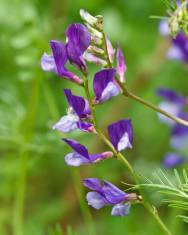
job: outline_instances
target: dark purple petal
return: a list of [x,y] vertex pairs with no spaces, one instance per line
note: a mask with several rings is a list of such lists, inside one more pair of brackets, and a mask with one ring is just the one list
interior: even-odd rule
[[157,90],[157,94],[162,97],[166,100],[170,102],[184,104],[185,102],[185,98],[174,91],[169,89],[164,88],[160,88]]
[[185,158],[175,153],[169,153],[167,154],[166,154],[165,158],[164,156],[163,165],[167,168],[169,168],[176,167],[176,166],[181,164],[185,162]]
[[77,127],[81,130],[87,132],[95,132],[95,128],[94,128],[93,124],[87,122],[83,122],[79,121],[78,123],[77,121]]
[[96,98],[96,102],[102,102],[107,100],[114,96],[118,95],[120,93],[120,89],[114,79],[115,75],[115,69],[103,69],[95,74],[93,83],[93,87],[95,94]]
[[76,152],[72,152],[74,153],[70,153],[65,156],[65,163],[66,161],[67,165],[72,166],[79,166],[85,164],[89,164],[90,162],[90,161],[78,153]]
[[83,181],[83,185],[88,188],[92,190],[100,192],[101,190],[101,183],[99,179],[95,178],[85,178]]
[[112,216],[127,216],[130,212],[130,203],[126,203],[128,204],[118,204],[113,207],[111,213]]
[[86,100],[82,97],[73,95],[71,91],[72,90],[66,89],[64,89],[64,92],[66,96],[67,100],[69,104],[73,109],[77,115],[81,118],[83,118],[87,117],[90,113],[89,104],[88,106],[88,101]]
[[75,152],[79,153],[81,155],[89,160],[89,156],[88,151],[85,146],[82,145],[78,142],[72,139],[70,139],[62,138],[62,140],[68,144],[71,148],[75,150]]
[[66,78],[80,84],[82,81],[79,77],[74,74],[66,69],[65,66],[66,63],[68,58],[67,57],[66,49],[65,45],[61,42],[59,41],[51,40],[50,43],[51,47],[57,70],[57,73],[58,75]]
[[87,28],[83,25],[79,23],[75,23],[77,24],[71,24],[68,28],[66,32],[67,37],[68,41],[66,46],[68,58],[69,58],[70,62],[78,66],[81,70],[85,70],[86,68],[86,66],[82,56],[90,44],[91,39]]
[[116,70],[119,75],[119,78],[122,83],[125,82],[125,74],[127,67],[126,69],[126,65],[123,53],[120,47],[118,47],[116,56],[117,58],[117,66]]
[[127,194],[118,188],[114,185],[107,181],[103,181],[104,183],[104,185],[102,187],[102,192],[107,201],[111,204],[116,204],[122,202],[126,200],[126,196]]
[[97,192],[88,192],[86,196],[86,197],[88,204],[89,205],[96,209],[99,209],[106,205],[106,201],[105,200],[101,194]]
[[132,147],[133,139],[133,132],[132,127],[131,120],[127,119],[126,119],[113,123],[112,124],[108,126],[108,131],[110,139],[116,150],[120,151],[127,148],[131,148]]
[[174,40],[173,38],[173,44],[181,51],[182,55],[182,57],[183,61],[188,62],[188,37],[182,32],[178,33],[178,34]]

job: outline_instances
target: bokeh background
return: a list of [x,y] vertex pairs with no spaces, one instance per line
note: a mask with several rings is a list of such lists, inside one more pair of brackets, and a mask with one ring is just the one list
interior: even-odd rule
[[[170,42],[160,36],[158,30],[158,20],[149,19],[150,15],[164,15],[166,10],[161,1],[119,0],[114,1],[100,0],[90,1],[74,0],[0,0],[0,45],[1,51],[0,62],[1,66],[0,73],[0,235],[7,235],[87,235],[114,235],[118,234],[127,235],[163,235],[148,213],[139,205],[132,207],[130,216],[122,218],[110,217],[110,208],[104,208],[98,211],[88,207],[85,198],[86,191],[82,186],[81,179],[85,177],[97,177],[108,180],[125,190],[126,186],[121,183],[122,181],[131,183],[132,180],[126,168],[119,162],[113,159],[91,166],[84,166],[76,169],[65,165],[64,156],[71,150],[59,139],[64,136],[51,129],[52,125],[66,112],[67,105],[63,93],[63,88],[71,88],[76,94],[81,95],[82,91],[75,85],[59,78],[53,74],[42,72],[40,66],[40,58],[44,51],[49,52],[49,39],[56,39],[65,40],[65,28],[72,22],[80,22],[79,9],[83,8],[95,15],[102,14],[105,20],[105,30],[113,44],[120,44],[124,52],[127,64],[127,84],[136,94],[157,104],[161,101],[156,95],[156,88],[161,87],[173,88],[183,94],[188,95],[187,66],[179,62],[166,60],[165,55]],[[160,123],[155,112],[146,108],[135,102],[119,96],[109,101],[97,108],[97,115],[101,128],[105,131],[107,125],[121,118],[131,118],[134,126],[134,149],[126,151],[125,156],[142,175],[151,175],[154,170],[161,166],[161,161],[165,153],[170,150],[169,143],[170,131],[168,127]],[[175,234],[182,235],[187,234],[188,227],[177,218],[177,211],[166,207],[161,203],[161,199],[154,191],[154,195],[150,195],[165,222]],[[106,146],[94,136],[76,131],[68,136],[78,140],[89,148],[90,152],[98,152],[107,150]],[[98,68],[90,65],[90,81]]]

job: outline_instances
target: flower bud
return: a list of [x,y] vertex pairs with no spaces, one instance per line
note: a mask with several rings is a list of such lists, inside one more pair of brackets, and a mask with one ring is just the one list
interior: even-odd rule
[[83,20],[90,25],[95,28],[99,30],[102,30],[103,26],[103,17],[101,16],[100,15],[95,17],[91,15],[91,14],[86,11],[82,9],[80,11],[80,15]]

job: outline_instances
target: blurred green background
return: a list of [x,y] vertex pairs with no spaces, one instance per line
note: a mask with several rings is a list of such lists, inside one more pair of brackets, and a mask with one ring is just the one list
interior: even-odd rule
[[[187,67],[180,62],[166,61],[165,55],[169,42],[158,34],[158,21],[150,19],[149,15],[165,15],[165,7],[160,0],[145,1],[137,0],[118,0],[114,1],[100,0],[91,1],[81,0],[0,0],[0,45],[1,50],[0,63],[0,164],[0,235],[58,235],[62,234],[75,235],[114,235],[118,234],[127,235],[163,235],[148,213],[140,206],[133,206],[128,217],[120,218],[110,217],[110,208],[104,208],[99,211],[89,208],[85,200],[86,192],[81,183],[81,179],[85,177],[97,177],[108,180],[125,190],[122,180],[131,184],[132,180],[124,166],[119,162],[113,159],[91,166],[84,166],[76,169],[65,165],[64,157],[70,150],[60,139],[61,135],[50,128],[66,111],[67,106],[63,93],[63,88],[70,88],[78,95],[82,94],[78,87],[49,73],[44,73],[40,68],[40,58],[44,51],[50,52],[48,41],[52,39],[65,40],[65,28],[72,22],[80,22],[79,9],[83,8],[94,14],[103,14],[105,21],[105,30],[114,45],[118,42],[121,46],[124,52],[127,64],[127,84],[136,94],[157,104],[160,100],[155,94],[157,87],[166,87],[175,89],[183,94],[188,95]],[[131,118],[134,126],[134,148],[124,153],[127,158],[141,174],[151,175],[153,171],[159,167],[164,154],[170,150],[169,143],[170,131],[168,127],[160,123],[155,112],[147,109],[139,104],[121,97],[117,97],[97,108],[97,115],[101,128],[105,131],[107,125],[121,118]],[[161,204],[160,196],[154,195],[154,204],[159,206],[159,211],[165,222],[176,235],[186,235],[188,227],[175,217],[177,212]],[[68,136],[78,140],[89,148],[90,152],[98,152],[107,150],[106,146],[99,140],[88,134],[84,134],[76,131]],[[90,65],[90,79],[99,68]],[[61,233],[56,227],[57,223],[61,228]]]

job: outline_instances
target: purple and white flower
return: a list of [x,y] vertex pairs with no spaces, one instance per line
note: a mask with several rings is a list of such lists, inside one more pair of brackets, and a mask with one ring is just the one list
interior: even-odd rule
[[117,96],[120,92],[120,89],[114,78],[115,78],[116,69],[103,69],[95,74],[93,83],[93,87],[96,98],[95,99],[95,103],[101,103],[112,98],[113,96]]
[[[164,102],[163,100],[159,105],[160,108],[174,116],[178,117],[180,116],[185,104],[185,98],[182,96],[178,94],[174,91],[169,89],[161,88],[157,90],[157,94],[163,98],[164,98]],[[174,125],[175,123],[174,121],[165,116],[161,114],[158,114],[159,117],[161,121],[170,125]]]
[[123,82],[121,83],[125,82],[125,74],[127,69],[125,59],[122,51],[120,47],[118,47],[117,50],[116,55],[117,61],[117,65],[116,69],[117,73],[119,76],[120,82]]
[[125,216],[129,214],[130,208],[130,202],[129,204],[130,199],[129,194],[126,193],[121,190],[114,185],[109,182],[104,180],[102,181],[96,178],[85,178],[83,182],[84,186],[92,190],[92,191],[87,193],[86,197],[88,204],[89,205],[96,209],[100,209],[105,206],[109,206],[112,205],[113,207],[111,213],[111,215],[116,216]]
[[132,148],[133,138],[133,132],[131,120],[127,119],[125,119],[117,122],[113,123],[112,124],[108,126],[108,133],[111,141],[116,150],[120,152],[121,151],[127,148]]
[[70,153],[65,156],[65,163],[66,161],[67,165],[74,166],[78,166],[86,164],[92,164],[105,159],[110,158],[113,156],[113,153],[111,152],[110,151],[96,154],[89,154],[87,148],[76,141],[72,139],[68,139],[64,138],[62,140],[70,146],[74,151],[75,152]]
[[51,51],[52,49],[52,55],[47,55],[49,54],[44,53],[41,59],[41,66],[44,71],[52,71],[59,75],[59,76],[64,77],[69,80],[73,81],[79,84],[83,82],[82,81],[78,76],[71,72],[72,71],[67,70],[65,66],[68,60],[72,64],[76,65],[80,70],[85,71],[87,70],[86,65],[83,56],[84,53],[89,46],[91,40],[90,35],[87,29],[84,25],[77,23],[75,24],[71,24],[68,28],[66,32],[67,40],[66,44],[63,43],[59,41],[53,40],[50,41]]
[[87,100],[80,96],[73,95],[70,89],[65,89],[64,92],[68,102],[69,106],[68,112],[67,115],[63,116],[53,127],[53,129],[56,129],[64,133],[70,132],[76,129],[79,129],[86,132],[93,132],[95,131],[93,126],[92,124],[85,121],[85,119],[90,117],[91,111],[90,113],[89,105]]

